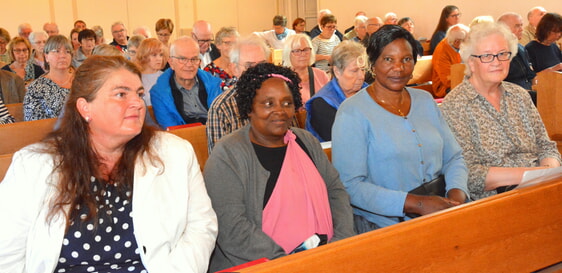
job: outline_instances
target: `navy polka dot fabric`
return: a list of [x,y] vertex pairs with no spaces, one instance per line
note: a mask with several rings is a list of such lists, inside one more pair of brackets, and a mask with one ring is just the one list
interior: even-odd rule
[[79,211],[77,218],[73,220],[64,238],[60,256],[55,272],[140,272],[145,273],[147,272],[140,259],[140,250],[137,245],[134,237],[131,213],[130,191],[120,195],[114,185],[101,186],[99,182],[92,178],[92,190],[96,195],[98,190],[103,190],[103,201],[97,196],[98,209],[97,227],[94,220],[84,221],[89,211],[87,207],[82,207],[78,205],[75,209]]

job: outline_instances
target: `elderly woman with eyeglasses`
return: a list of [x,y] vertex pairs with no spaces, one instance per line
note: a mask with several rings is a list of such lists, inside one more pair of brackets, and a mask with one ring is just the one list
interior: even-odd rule
[[32,32],[29,37],[29,41],[32,47],[32,52],[28,61],[39,66],[44,70],[45,70],[45,66],[44,61],[45,60],[44,49],[47,38],[48,40],[48,35],[44,31],[41,31],[37,32]]
[[8,45],[8,51],[13,62],[1,68],[4,70],[9,71],[14,73],[22,79],[23,79],[26,85],[39,77],[44,73],[43,69],[39,66],[29,61],[31,52],[31,46],[29,42],[23,38],[18,36],[13,38]]
[[323,71],[317,68],[310,66],[314,63],[315,55],[312,49],[312,44],[308,35],[304,34],[296,34],[287,38],[287,39],[284,45],[283,54],[283,65],[290,68],[297,73],[301,80],[300,87],[301,87],[300,91],[303,104],[307,101],[323,87],[330,80],[327,74]]
[[63,35],[50,36],[45,45],[44,52],[45,56],[47,73],[30,84],[24,98],[23,104],[24,112],[24,118],[26,121],[52,118],[58,117],[68,96],[74,75],[74,70],[71,65],[73,55],[72,46],[69,40]]
[[3,28],[0,28],[0,62],[5,63],[9,63],[10,61],[10,55],[6,47],[7,45],[10,41],[11,40],[9,32]]
[[368,61],[365,47],[359,43],[347,40],[338,45],[334,50],[332,54],[332,72],[333,78],[316,94],[306,102],[305,107],[307,111],[306,129],[321,141],[331,141],[332,137],[332,126],[334,122],[337,110],[342,102],[367,86],[365,82],[365,71]]
[[238,42],[239,35],[238,31],[233,27],[223,27],[217,32],[216,37],[216,46],[220,52],[220,57],[212,61],[208,65],[204,67],[204,70],[221,79],[221,89],[226,90],[233,86],[237,80],[233,73],[234,66],[230,59],[230,52],[234,44]]
[[472,27],[460,50],[462,60],[467,66],[465,73],[468,77],[447,95],[441,106],[442,112],[463,150],[463,154],[469,170],[468,186],[471,196],[477,200],[513,188],[509,186],[519,184],[525,171],[534,169],[555,167],[560,166],[560,155],[554,142],[550,140],[538,112],[526,90],[517,85],[503,81],[508,74],[510,61],[517,50],[517,39],[506,26],[495,23],[481,23]]

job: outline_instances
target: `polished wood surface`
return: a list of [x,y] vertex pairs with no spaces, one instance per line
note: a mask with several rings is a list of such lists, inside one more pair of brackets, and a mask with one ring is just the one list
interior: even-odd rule
[[547,131],[551,139],[557,142],[558,150],[562,152],[562,104],[561,106],[562,98],[562,73],[558,72],[543,71],[538,73],[536,79],[537,101],[537,107]]
[[463,81],[464,77],[465,64],[460,63],[458,64],[453,64],[451,67],[451,73],[450,77],[451,81],[451,90],[452,90]]
[[0,183],[4,178],[6,173],[11,163],[12,158],[13,154],[2,154],[4,155],[0,155]]
[[9,113],[15,118],[16,122],[19,122],[24,121],[23,106],[23,104],[21,103],[16,103],[12,104],[7,104],[5,105],[8,110]]
[[54,119],[46,119],[33,121],[19,122],[8,124],[0,125],[0,154],[6,154],[13,153],[26,146],[33,143],[38,142],[44,138],[48,133],[52,131],[57,119],[53,118]]
[[428,56],[423,56],[417,60],[412,73],[412,77],[407,84],[409,85],[416,84],[423,84],[431,81],[432,79],[432,56],[430,55]]
[[544,268],[562,261],[562,178],[538,185],[516,190],[415,219],[336,242],[317,248],[274,260],[238,271],[243,273],[272,272],[454,272],[530,272]]
[[167,131],[189,141],[193,147],[201,169],[202,171],[209,156],[207,143],[206,128],[207,127],[204,125],[189,127]]
[[305,109],[301,109],[295,113],[296,118],[298,123],[298,127],[302,129],[305,129],[306,124],[307,112]]

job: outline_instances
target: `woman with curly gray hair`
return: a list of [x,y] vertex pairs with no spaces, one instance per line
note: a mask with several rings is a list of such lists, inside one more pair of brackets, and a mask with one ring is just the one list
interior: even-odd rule
[[504,81],[509,71],[510,62],[517,51],[517,39],[505,25],[494,23],[481,23],[472,27],[460,50],[461,57],[466,66],[465,74],[467,78],[447,95],[441,107],[444,116],[463,150],[463,155],[469,170],[468,187],[471,197],[478,199],[508,190],[520,183],[524,172],[528,170],[560,166],[560,155],[554,142],[550,140],[538,112],[526,90],[517,85]]
[[207,189],[219,221],[219,233],[217,245],[211,261],[210,271],[214,272],[263,257],[273,259],[354,235],[348,197],[338,176],[318,142],[314,137],[302,129],[290,127],[295,111],[302,106],[299,90],[300,81],[296,73],[288,68],[263,63],[247,70],[240,78],[237,84],[238,93],[236,99],[241,118],[250,120],[249,124],[218,141],[206,164],[204,174]]

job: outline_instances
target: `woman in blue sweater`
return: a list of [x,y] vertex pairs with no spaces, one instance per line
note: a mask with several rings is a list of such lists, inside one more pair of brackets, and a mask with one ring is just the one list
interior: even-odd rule
[[[391,225],[410,218],[406,214],[415,214],[424,215],[464,203],[467,198],[467,169],[459,146],[430,94],[422,90],[405,88],[412,74],[417,55],[414,38],[408,31],[398,26],[385,25],[370,38],[367,48],[371,70],[376,81],[342,103],[337,113],[332,132],[332,160],[349,194],[354,211],[355,226],[358,233],[366,232],[374,229]],[[417,195],[408,192],[424,183],[435,179],[444,174],[446,197],[431,195]]]

